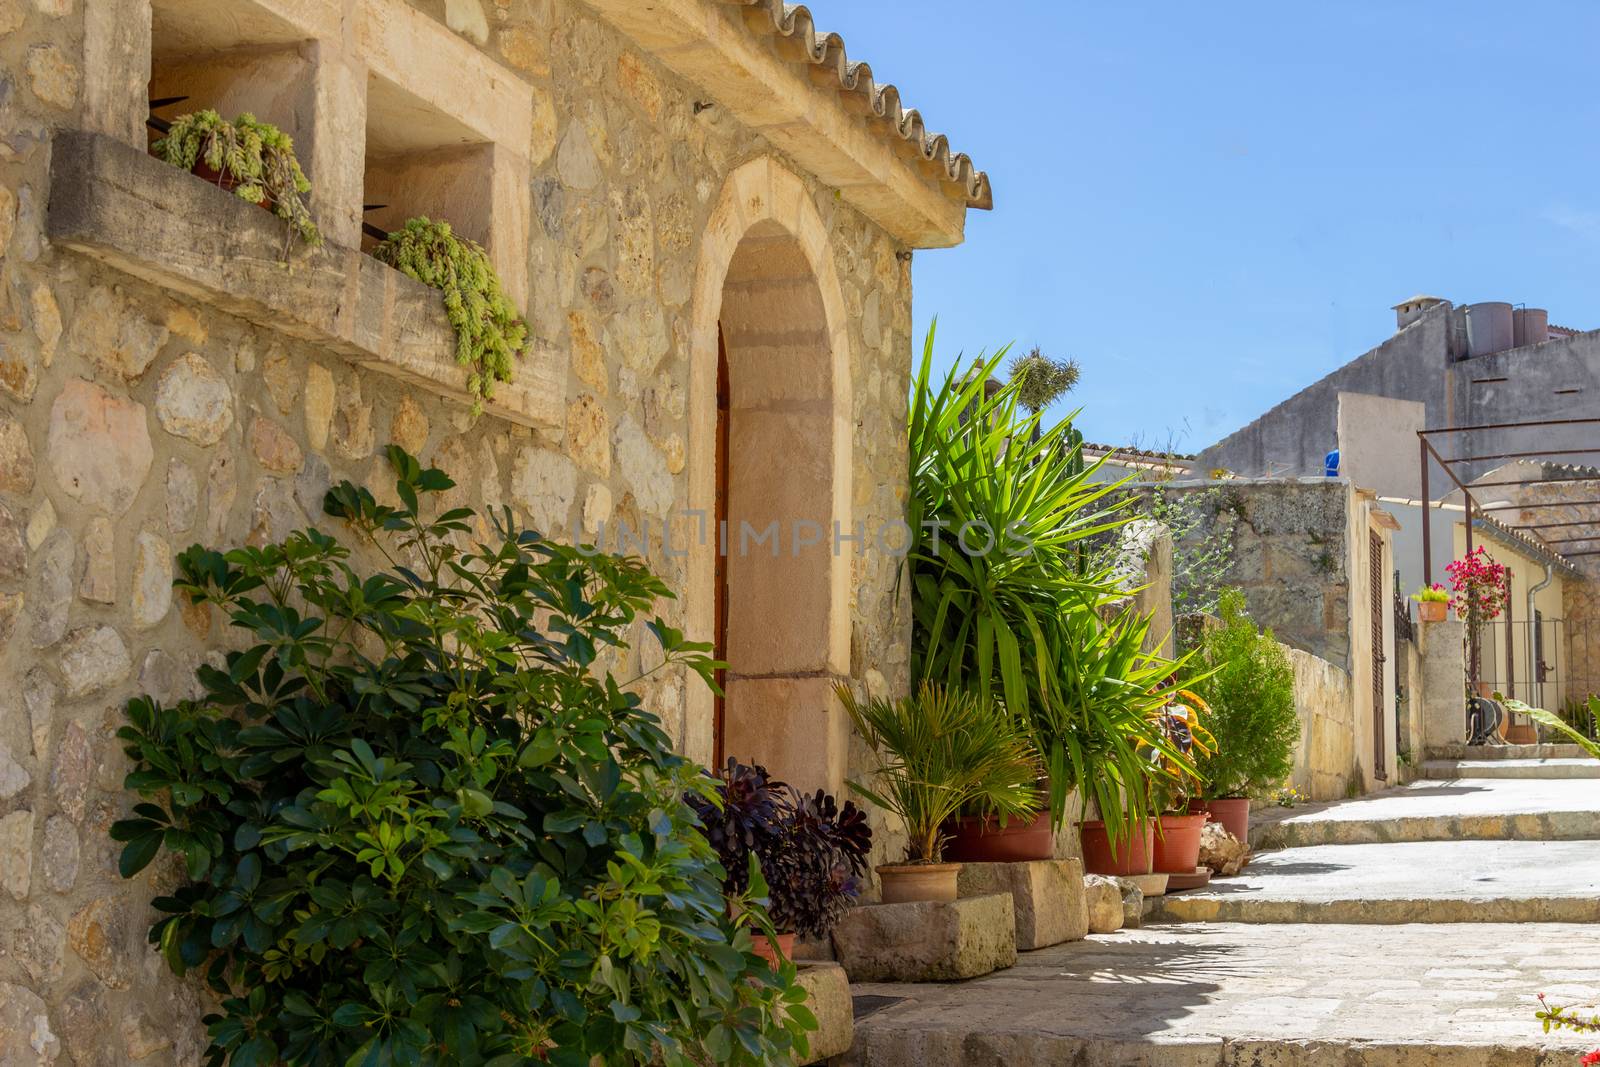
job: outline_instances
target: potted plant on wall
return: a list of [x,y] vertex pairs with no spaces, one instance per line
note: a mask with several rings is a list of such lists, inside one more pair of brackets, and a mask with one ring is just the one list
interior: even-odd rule
[[449,321],[457,336],[456,360],[468,371],[466,391],[472,399],[474,416],[482,412],[482,402],[493,398],[496,383],[512,381],[516,362],[528,346],[528,328],[505,289],[485,247],[455,232],[448,222],[419,216],[409,219],[372,250],[372,257],[439,291]]
[[1424,622],[1441,622],[1446,620],[1451,597],[1449,592],[1440,582],[1432,585],[1419,588],[1410,598],[1418,602],[1419,619]]
[[186,170],[276,214],[307,244],[318,245],[322,240],[303,197],[312,189],[295,155],[291,138],[277,127],[245,112],[230,123],[210,109],[180,116],[172,121],[170,129],[150,147],[153,153],[170,164]]
[[772,962],[792,958],[795,938],[823,939],[858,896],[872,837],[863,812],[848,799],[840,809],[834,797],[821,790],[807,794],[773,778],[762,765],[746,766],[731,758],[716,778],[721,804],[694,793],[686,797],[702,819],[703,833],[716,851],[725,873],[724,888],[730,899],[738,899],[750,889],[750,859],[754,856],[767,887],[768,911],[777,935],[777,945],[764,935],[752,934],[756,951]]
[[944,862],[945,824],[965,806],[980,804],[1004,818],[1031,819],[1038,810],[1038,763],[1021,724],[994,703],[968,691],[923,683],[915,692],[896,701],[874,696],[860,701],[846,685],[835,689],[858,734],[881,756],[875,789],[852,781],[850,787],[874,804],[901,817],[908,837],[905,862],[878,866],[882,902],[954,901],[960,863]]
[[1198,665],[1208,672],[1192,685],[1209,706],[1208,724],[1217,748],[1198,760],[1203,781],[1199,806],[1240,841],[1248,841],[1250,795],[1267,793],[1291,774],[1302,728],[1295,698],[1294,673],[1286,652],[1269,630],[1260,630],[1248,614],[1243,592],[1226,588],[1219,598],[1220,623],[1206,628],[1198,635],[1195,653]]

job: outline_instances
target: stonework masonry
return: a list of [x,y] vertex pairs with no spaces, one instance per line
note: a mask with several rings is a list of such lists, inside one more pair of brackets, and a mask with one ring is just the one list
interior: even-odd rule
[[[292,247],[270,215],[141,156],[148,69],[184,43],[165,34],[281,24],[281,20],[186,20],[176,0],[0,1],[0,535],[0,1064],[195,1064],[204,1045],[202,985],[172,977],[145,941],[152,897],[177,886],[182,872],[165,861],[124,883],[106,830],[132,803],[120,786],[128,764],[114,738],[128,697],[147,692],[166,702],[194,693],[193,670],[240,642],[217,616],[172,594],[172,555],[186,546],[259,544],[323,519],[319,502],[331,482],[349,478],[393,501],[382,448],[397,441],[457,480],[448,505],[507,506],[558,539],[590,538],[622,522],[657,529],[706,494],[705,354],[723,291],[704,264],[736,247],[756,208],[800,242],[827,309],[820,328],[836,374],[827,430],[836,462],[827,513],[874,528],[903,514],[912,290],[907,246],[694,86],[573,0],[432,0],[366,5],[367,22],[328,25],[310,46],[299,29],[265,45],[290,49],[314,71],[295,114],[260,114],[286,127],[352,101],[371,103],[366,134],[392,150],[439,130],[371,119],[409,67],[488,86],[516,112],[455,115],[474,138],[523,138],[492,147],[492,249],[535,338],[521,378],[477,420],[460,399],[444,321],[430,293],[356,252],[362,161],[341,150],[363,136],[359,109],[297,134],[329,247],[312,253]],[[828,671],[882,694],[905,689],[910,618],[892,557],[853,550],[827,581],[841,596],[828,641]],[[660,608],[667,619],[709,639],[705,558],[674,555],[653,535],[646,558],[681,598]],[[643,693],[690,755],[710,759],[709,704],[678,674],[650,678]],[[634,651],[605,665],[627,678],[653,663],[642,627]],[[319,13],[321,5],[218,0],[217,6]],[[841,733],[831,780],[862,762]],[[782,602],[767,604],[768,625],[786,625]]]

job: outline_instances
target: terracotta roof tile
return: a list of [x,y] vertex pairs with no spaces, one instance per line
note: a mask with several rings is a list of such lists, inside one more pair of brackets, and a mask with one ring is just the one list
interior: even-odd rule
[[722,0],[748,9],[746,15],[770,20],[773,31],[812,64],[836,79],[841,95],[855,98],[869,118],[908,144],[936,179],[959,187],[964,193],[968,207],[988,210],[993,207],[992,191],[987,173],[977,169],[968,155],[952,151],[946,135],[929,132],[918,110],[905,108],[898,88],[892,84],[877,84],[868,63],[849,60],[841,35],[819,31],[807,6],[786,3],[781,0]]

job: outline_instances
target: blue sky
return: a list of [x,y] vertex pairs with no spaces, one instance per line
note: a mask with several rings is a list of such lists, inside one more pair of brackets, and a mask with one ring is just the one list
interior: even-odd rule
[[810,5],[821,27],[843,34],[853,59],[863,59],[992,176],[997,209],[970,212],[965,246],[916,254],[914,278],[918,338],[936,313],[943,358],[1012,342],[1080,360],[1084,380],[1057,413],[1083,406],[1082,428],[1091,440],[1201,448],[1385,338],[1394,328],[1390,306],[1420,290],[1458,301],[1504,300],[1549,308],[1552,324],[1600,328],[1595,285],[1600,258],[1600,78],[1586,54],[1600,37],[1600,5],[1583,0],[1511,6],[1502,2],[1173,3],[911,0],[818,0]]

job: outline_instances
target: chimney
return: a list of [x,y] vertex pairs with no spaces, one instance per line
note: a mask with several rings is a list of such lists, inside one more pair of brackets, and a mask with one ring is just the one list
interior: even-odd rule
[[1426,311],[1438,305],[1446,303],[1445,299],[1433,296],[1418,294],[1392,307],[1396,314],[1396,331],[1401,330],[1421,318]]

